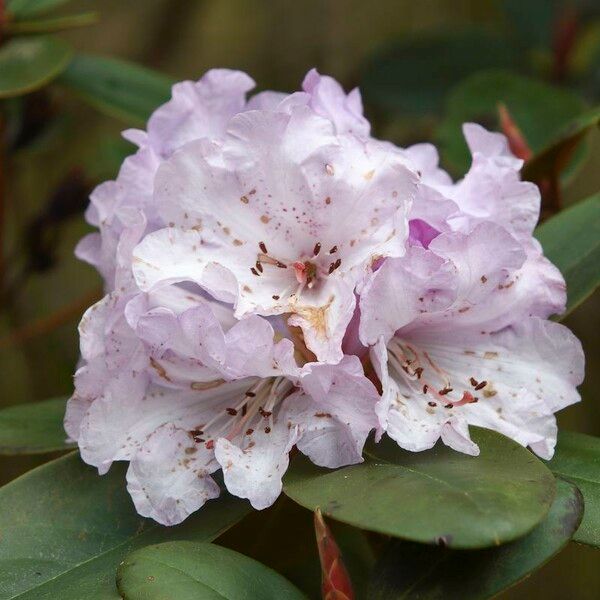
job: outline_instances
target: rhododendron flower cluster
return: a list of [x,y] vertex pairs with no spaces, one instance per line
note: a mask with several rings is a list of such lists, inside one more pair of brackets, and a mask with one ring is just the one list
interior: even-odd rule
[[463,127],[473,157],[470,171],[456,183],[439,167],[436,149],[426,143],[403,149],[372,137],[357,89],[346,95],[337,81],[311,70],[296,93],[263,92],[247,98],[254,83],[245,73],[214,69],[197,81],[175,84],[171,100],[153,112],[146,131],[130,130],[123,135],[139,149],[125,161],[116,180],[100,184],[92,194],[87,219],[100,230],[82,239],[76,254],[96,267],[105,279],[106,296],[86,312],[80,324],[82,358],[64,422],[69,436],[78,442],[83,459],[104,474],[114,461],[128,461],[127,486],[139,513],[165,524],[177,524],[221,492],[212,475],[221,469],[227,491],[265,509],[278,497],[293,447],[319,465],[332,468],[360,462],[367,437],[388,435],[407,451],[422,451],[441,441],[462,453],[479,454],[469,435],[469,424],[495,429],[549,459],[556,443],[555,411],[579,400],[576,388],[584,376],[581,345],[565,327],[547,319],[565,308],[565,282],[531,235],[539,216],[540,196],[536,186],[520,180],[521,161],[512,155],[504,137],[471,123]]

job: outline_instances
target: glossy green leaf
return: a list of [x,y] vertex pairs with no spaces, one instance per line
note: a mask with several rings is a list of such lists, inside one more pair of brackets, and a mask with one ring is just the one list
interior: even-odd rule
[[21,95],[35,90],[47,84],[65,69],[72,55],[72,48],[61,39],[49,36],[14,37],[0,47],[0,98],[4,98]]
[[457,548],[477,548],[497,545],[523,536],[545,517],[555,494],[555,479],[544,464],[515,442],[495,432],[472,427],[473,437],[481,447],[480,457],[471,457],[454,451],[440,444],[426,452],[412,453],[401,449],[387,437],[379,443],[368,446],[364,463],[332,471],[314,466],[306,459],[299,457],[294,461],[284,481],[284,492],[298,503],[312,510],[319,506],[325,515],[361,528],[415,541],[440,544]]
[[7,7],[6,5],[7,12],[17,19],[34,16],[46,13],[62,5],[66,4],[71,0],[8,0]]
[[515,53],[505,39],[481,30],[465,30],[467,31],[444,32],[433,35],[420,35],[406,38],[386,48],[367,65],[361,87],[367,101],[389,112],[419,114],[438,112],[448,90],[459,81],[471,74],[486,68],[499,67],[509,67],[517,62]]
[[554,140],[568,123],[584,111],[582,100],[572,92],[559,88],[503,70],[493,70],[476,74],[459,83],[449,94],[446,101],[446,117],[436,133],[443,151],[443,156],[447,163],[459,173],[464,173],[470,165],[470,156],[462,132],[462,123],[467,122],[477,122],[490,129],[498,129],[498,104],[503,103],[522,132],[534,154],[541,151]]
[[558,480],[557,495],[548,515],[532,532],[520,539],[496,548],[471,551],[452,550],[393,540],[374,569],[367,598],[371,600],[396,600],[401,599],[438,600],[442,598],[459,598],[463,600],[481,600],[490,598],[516,583],[541,566],[566,545],[580,523],[583,512],[583,499],[578,489],[572,484]]
[[77,55],[60,78],[60,81],[78,93],[97,109],[111,116],[119,118],[132,124],[143,125],[155,108],[169,99],[174,80],[167,76],[126,61],[91,55]]
[[35,454],[70,449],[73,445],[66,442],[67,437],[63,427],[63,419],[67,400],[61,397],[40,402],[11,406],[0,410],[0,454],[12,455],[17,454]]
[[546,256],[558,267],[566,280],[568,300],[566,313],[562,317],[569,313],[588,297],[597,287],[600,282],[600,193],[599,193],[560,212],[545,222],[536,230],[535,235],[542,245]]
[[581,115],[572,121],[543,149],[531,158],[524,166],[522,173],[524,179],[537,181],[552,173],[560,173],[568,163],[579,144],[590,130],[600,125],[600,106]]
[[574,537],[576,541],[598,547],[600,548],[600,438],[578,433],[561,431],[558,437],[558,442],[554,457],[548,464],[549,468],[556,474],[575,483],[582,493],[585,501],[585,512],[582,523]]
[[208,600],[302,600],[306,597],[288,581],[276,572],[256,561],[236,552],[216,545],[187,542],[168,542],[143,548],[127,556],[117,571],[117,586],[124,600],[162,600],[169,598],[180,600],[194,600],[202,598]]
[[82,463],[78,454],[73,453],[35,469],[0,489],[0,600],[44,600],[119,599],[115,584],[115,570],[128,552],[146,545],[167,540],[186,539],[196,541],[211,541],[250,511],[248,503],[225,495],[218,500],[210,502],[179,526],[168,528],[137,516],[125,487],[125,464],[115,464],[107,475],[100,477],[94,469]]

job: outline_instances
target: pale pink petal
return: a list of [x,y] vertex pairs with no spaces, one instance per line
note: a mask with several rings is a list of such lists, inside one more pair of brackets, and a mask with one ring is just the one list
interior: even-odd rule
[[209,475],[218,467],[214,460],[213,453],[202,446],[198,447],[189,432],[169,424],[159,428],[151,434],[131,460],[127,473],[127,487],[139,515],[151,518],[164,525],[175,525],[200,508],[209,500],[220,496],[220,487]]
[[256,430],[251,437],[246,437],[240,446],[224,438],[217,439],[215,450],[215,456],[222,468],[225,485],[230,493],[241,498],[247,498],[255,509],[261,510],[272,505],[282,491],[282,478],[289,464],[288,454],[296,441],[298,433],[296,427],[288,428],[286,423],[276,422],[272,426]]
[[172,99],[154,112],[148,123],[148,134],[149,142],[161,156],[168,156],[189,141],[205,138],[219,138],[223,136],[228,122],[237,113],[244,110],[246,93],[254,87],[254,81],[243,72],[224,69],[209,70],[198,82],[186,81],[175,84],[172,91]]
[[358,89],[354,89],[347,96],[340,84],[332,77],[320,75],[316,69],[312,69],[307,73],[302,84],[302,88],[310,97],[309,105],[318,114],[331,120],[335,125],[337,133],[350,133],[360,137],[368,138],[370,131],[370,124],[364,116],[361,97]]
[[331,468],[362,462],[362,450],[369,434],[378,424],[374,408],[379,398],[375,387],[364,375],[359,358],[347,356],[338,365],[326,365],[314,363],[305,365],[300,382],[305,393],[299,392],[288,399],[283,410],[291,423],[298,426],[299,431],[298,448],[316,464]]

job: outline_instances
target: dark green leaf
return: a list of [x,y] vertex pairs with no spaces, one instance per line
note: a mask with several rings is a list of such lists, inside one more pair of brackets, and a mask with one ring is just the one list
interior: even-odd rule
[[509,67],[516,62],[514,52],[504,39],[481,30],[467,30],[456,32],[441,32],[436,35],[421,35],[406,39],[389,47],[376,56],[366,68],[361,87],[367,101],[389,112],[418,114],[433,113],[440,110],[445,94],[456,82],[481,69],[493,67]]
[[62,398],[57,398],[35,403],[31,403],[12,406],[0,410],[0,454],[12,455],[17,454],[35,454],[63,450],[73,446],[66,442],[67,437],[63,427],[63,419],[65,411],[66,399]]
[[368,596],[369,600],[383,600],[410,599],[431,600],[443,598],[459,598],[463,600],[481,600],[490,598],[519,581],[541,566],[566,545],[580,523],[583,512],[583,499],[577,487],[564,481],[558,481],[557,496],[546,519],[525,537],[499,547],[472,551],[442,549],[408,542],[392,541],[376,566],[372,577]]
[[332,471],[314,466],[306,459],[299,457],[293,462],[284,482],[284,492],[298,503],[312,510],[318,507],[328,516],[361,528],[415,541],[440,544],[457,548],[476,548],[497,545],[523,536],[545,517],[555,494],[555,480],[549,470],[528,451],[513,441],[495,432],[472,427],[474,438],[481,447],[480,457],[472,457],[459,453],[439,444],[430,451],[415,453],[404,451],[388,438],[367,448],[364,463]]
[[590,130],[600,124],[600,105],[578,117],[568,124],[546,147],[531,158],[525,165],[522,172],[523,178],[533,181],[538,181],[552,173],[560,173],[569,162],[576,148]]
[[12,16],[19,19],[23,17],[28,17],[46,13],[62,5],[66,4],[71,0],[9,0],[6,9]]
[[597,194],[555,215],[537,228],[535,235],[542,245],[546,256],[558,267],[566,280],[568,297],[567,310],[563,317],[585,300],[596,288],[600,282],[600,194]]
[[553,27],[557,14],[557,10],[562,4],[561,0],[528,0],[524,2],[520,0],[500,0],[499,3],[507,14],[508,25],[519,35],[521,42],[528,46],[538,46],[550,49],[552,42]]
[[144,125],[153,110],[170,98],[171,90],[174,80],[165,75],[125,61],[93,55],[77,55],[60,78],[61,82],[77,92],[99,110],[133,124]]
[[498,104],[503,103],[522,132],[529,146],[535,154],[541,151],[555,139],[563,128],[572,120],[584,111],[584,107],[580,98],[571,92],[506,71],[492,70],[473,75],[456,86],[449,95],[446,102],[446,116],[438,131],[438,136],[445,160],[459,173],[463,173],[469,167],[470,157],[461,129],[463,122],[477,122],[490,129],[498,129]]
[[0,546],[0,599],[43,600],[119,599],[114,580],[116,568],[128,551],[165,540],[181,539],[211,541],[250,511],[248,503],[226,495],[209,503],[179,526],[168,528],[137,516],[125,487],[123,464],[115,464],[107,475],[100,477],[94,469],[82,463],[77,453],[73,453],[35,469],[0,489],[0,531],[2,536]]
[[[300,506],[282,494],[274,506],[262,511],[255,511],[241,523],[227,532],[215,542],[220,545],[250,556],[278,572],[289,580],[310,598],[320,598],[321,571],[314,530],[313,513]],[[340,522],[330,521],[328,523],[340,548],[344,562],[351,576],[352,586],[357,599],[366,598],[366,591],[369,575],[375,562],[375,556],[365,532]]]
[[60,39],[48,36],[37,36],[33,37],[22,37],[10,39],[0,47],[0,98],[4,98],[21,95],[35,90],[43,86],[60,74],[66,67],[72,55],[72,49],[67,43]]
[[585,512],[581,526],[577,531],[574,537],[576,541],[598,547],[600,548],[600,438],[578,433],[560,431],[558,438],[558,443],[554,457],[548,464],[549,468],[556,474],[573,482],[578,486],[582,493],[585,501]]
[[168,542],[143,548],[130,554],[120,566],[117,573],[117,586],[124,600],[162,600],[166,598],[181,600],[195,600],[200,598],[208,600],[282,600],[302,600],[306,597],[288,581],[276,572],[256,561],[236,552],[213,544],[185,542]]

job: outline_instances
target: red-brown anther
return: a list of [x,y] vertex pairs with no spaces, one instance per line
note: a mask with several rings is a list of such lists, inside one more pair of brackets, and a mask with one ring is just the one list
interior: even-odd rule
[[259,276],[259,273],[255,267],[251,267],[250,269],[253,274],[257,276]]
[[419,367],[415,369],[414,374],[418,377],[416,378],[420,379],[424,370],[423,367]]
[[271,432],[271,429],[268,425],[267,427],[265,427],[264,431],[267,435],[268,434]]
[[255,264],[256,269],[261,273],[263,272],[263,267],[260,261],[258,259]]
[[427,394],[429,388],[427,384],[426,384],[424,385],[423,386],[423,393],[426,394]]
[[470,381],[470,384],[474,387],[478,385],[478,381],[475,378],[471,377],[469,381]]
[[430,407],[435,407],[438,405],[435,402],[431,401],[429,401],[428,404]]
[[278,295],[274,295],[271,297],[275,300],[279,300],[280,298],[280,296]]
[[321,591],[323,600],[354,600],[354,595],[351,580],[343,562],[339,548],[331,532],[323,518],[320,510],[318,507],[314,514],[314,522],[316,539],[318,548],[321,567],[322,579]]
[[245,433],[249,436],[250,435],[254,432],[254,429],[250,428],[248,429],[247,429]]
[[329,254],[333,254],[333,253],[337,252],[338,248],[337,245],[335,245],[329,250]]
[[247,404],[244,404],[242,407],[241,412],[242,410],[242,416],[245,416],[247,413]]
[[335,264],[336,263],[332,262],[329,267],[328,272],[328,274],[331,274],[335,269]]
[[321,249],[321,244],[318,242],[317,242],[314,247],[313,252],[314,256],[317,256],[319,253]]
[[246,391],[248,392],[245,392],[245,396],[251,397],[255,397],[256,395],[256,393],[250,391]]
[[482,381],[473,388],[477,391],[478,391],[482,389],[487,385],[487,381]]
[[259,243],[259,247],[261,251],[265,254],[268,254],[267,248],[264,242],[262,241],[260,242]]
[[238,411],[234,408],[227,408],[226,411],[229,415],[234,416],[236,416]]
[[280,268],[287,268],[287,265],[286,265],[280,261],[277,261],[276,264],[277,267]]
[[454,405],[451,403],[444,405],[444,408],[449,409],[453,408]]
[[438,391],[438,393],[441,395],[445,395],[453,391],[453,388],[447,387],[446,387]]
[[259,407],[258,411],[260,415],[264,418],[267,418],[271,416],[273,412],[269,411],[265,411],[262,407]]

